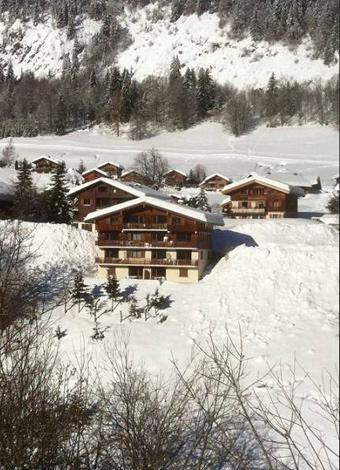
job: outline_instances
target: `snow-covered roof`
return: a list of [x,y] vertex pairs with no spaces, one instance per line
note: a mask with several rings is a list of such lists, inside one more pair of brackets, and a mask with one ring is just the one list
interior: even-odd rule
[[144,176],[141,173],[134,169],[132,169],[127,171],[126,171],[121,174],[121,178],[128,175],[128,174],[135,173],[142,177]]
[[277,190],[283,192],[287,194],[295,194],[298,196],[302,196],[305,194],[301,188],[295,186],[291,186],[287,184],[280,182],[254,174],[254,175],[231,184],[225,186],[222,192],[225,194],[231,193],[230,192],[247,185],[251,183],[257,183]]
[[33,160],[31,163],[35,164],[40,161],[43,160],[47,160],[53,163],[60,165],[64,162],[62,161],[50,156],[47,156],[43,155]]
[[173,169],[164,174],[165,177],[174,172],[179,174],[185,177],[187,177],[186,173],[183,172],[177,169]]
[[203,185],[213,178],[218,177],[219,177],[226,180],[227,181],[231,181],[230,178],[226,177],[226,176],[219,173],[215,173],[213,174],[208,176],[204,179],[200,185]]
[[227,204],[231,202],[231,198],[229,195],[228,197],[224,199],[221,203],[221,206],[225,206]]
[[217,214],[207,213],[200,210],[191,208],[187,206],[180,205],[174,202],[169,201],[147,196],[142,197],[134,200],[127,201],[123,203],[107,208],[90,213],[84,220],[87,221],[93,221],[99,219],[104,218],[122,210],[128,209],[143,204],[147,204],[157,208],[163,209],[189,218],[213,225],[223,226],[224,224],[223,218]]
[[169,196],[166,194],[148,187],[133,183],[125,183],[118,180],[113,180],[109,178],[104,178],[102,177],[86,183],[76,187],[69,191],[68,196],[72,196],[87,190],[92,187],[101,184],[106,184],[112,187],[126,192],[138,198],[145,196],[156,197],[154,198],[169,200]]
[[107,165],[111,165],[121,169],[124,168],[121,165],[111,161],[107,161],[107,162],[102,163],[96,167],[99,169]]
[[107,177],[108,175],[107,173],[102,170],[101,170],[98,168],[92,168],[88,170],[87,170],[82,173],[82,176],[85,176],[91,173],[92,172],[97,172],[103,176],[103,177]]

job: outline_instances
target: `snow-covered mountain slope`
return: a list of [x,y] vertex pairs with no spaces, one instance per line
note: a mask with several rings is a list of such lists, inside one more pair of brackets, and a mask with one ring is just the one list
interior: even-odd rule
[[[68,40],[66,28],[58,29],[55,25],[51,17],[47,17],[45,21],[36,25],[31,20],[25,23],[17,19],[13,24],[9,24],[7,20],[0,21],[0,37],[2,45],[0,45],[0,62],[6,63],[11,60],[13,66],[14,72],[17,76],[26,71],[34,72],[37,77],[45,77],[49,74],[54,75],[61,74],[64,56],[68,54],[72,57],[75,39]],[[76,37],[80,44],[86,48],[95,34],[99,31],[101,24],[95,21],[85,17],[80,19],[76,28]]]
[[266,42],[255,43],[250,37],[240,41],[231,39],[228,33],[229,27],[220,28],[218,15],[206,13],[198,17],[197,15],[183,16],[173,24],[170,20],[170,10],[163,10],[165,16],[156,22],[150,21],[152,7],[146,7],[138,12],[133,16],[125,16],[123,21],[135,41],[129,48],[120,54],[118,62],[122,67],[132,68],[135,72],[135,77],[140,80],[148,75],[165,75],[169,68],[173,57],[177,55],[183,66],[197,69],[201,67],[210,68],[214,78],[221,83],[229,82],[240,89],[248,85],[263,87],[267,85],[269,76],[274,71],[278,77],[292,78],[301,81],[317,78],[328,79],[337,73],[337,66],[328,67],[320,60],[312,60],[312,45],[310,39],[305,39],[299,47],[291,50],[287,47],[278,43],[272,45]]
[[[239,41],[230,38],[228,24],[223,29],[219,25],[218,14],[210,14],[182,16],[175,22],[171,22],[171,7],[159,9],[157,3],[133,12],[126,9],[120,20],[121,25],[126,28],[132,40],[127,49],[119,53],[117,59],[118,66],[134,70],[136,78],[140,80],[151,74],[163,76],[167,74],[173,57],[178,56],[183,66],[197,69],[201,67],[210,68],[213,76],[221,83],[229,82],[240,89],[248,85],[265,86],[271,73],[275,72],[278,77],[294,78],[299,81],[321,78],[328,79],[337,73],[337,65],[327,66],[321,60],[312,58],[313,50],[311,42],[307,37],[299,47],[290,49],[281,43],[270,44],[266,42],[256,43],[249,37]],[[6,63],[11,60],[17,75],[26,70],[34,71],[38,76],[45,76],[50,72],[54,75],[60,75],[64,54],[72,54],[74,40],[68,40],[66,29],[57,29],[50,18],[35,26],[32,20],[25,23],[18,21],[10,25],[6,20],[0,21],[0,38],[7,43],[7,47],[0,47],[0,62]],[[86,48],[90,44],[93,37],[100,29],[101,23],[84,17],[79,19],[76,31],[78,42]]]

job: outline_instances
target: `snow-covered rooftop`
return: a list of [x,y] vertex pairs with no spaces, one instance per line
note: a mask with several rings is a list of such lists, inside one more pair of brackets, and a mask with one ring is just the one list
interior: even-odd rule
[[226,177],[226,176],[219,173],[215,173],[208,176],[202,181],[201,185],[203,185],[209,181],[213,178],[218,177],[223,179],[227,181],[231,181],[230,178]]
[[107,162],[102,163],[96,167],[98,168],[96,169],[101,169],[103,167],[107,165],[111,165],[117,167],[115,168],[123,169],[123,167],[121,165],[111,161],[107,161]]
[[228,194],[232,191],[239,188],[247,185],[251,183],[258,183],[285,193],[288,194],[294,194],[298,196],[303,196],[304,194],[303,190],[299,187],[293,186],[267,178],[257,175],[253,174],[253,175],[249,177],[233,183],[225,186],[223,190],[223,194]]
[[92,168],[88,170],[87,170],[82,173],[82,176],[85,176],[93,172],[96,172],[100,174],[104,177],[107,177],[108,175],[107,173],[102,170],[101,170],[98,168]]
[[107,178],[102,177],[89,182],[83,184],[74,188],[69,191],[68,196],[72,196],[87,190],[92,187],[101,184],[106,184],[114,188],[124,191],[137,197],[138,198],[145,196],[153,197],[158,199],[162,199],[169,200],[169,196],[166,194],[148,187],[134,183],[125,183],[118,180],[114,180]]
[[187,206],[180,205],[174,202],[167,200],[155,198],[155,197],[144,196],[137,199],[132,200],[110,207],[90,213],[85,219],[85,221],[92,221],[103,218],[120,211],[144,204],[150,205],[165,210],[206,223],[213,225],[223,226],[224,224],[223,218],[217,214],[207,213],[200,210],[191,208]]
[[130,169],[132,170],[124,171],[121,175],[121,177],[128,176],[126,175],[134,173],[142,177],[141,173],[134,169]]
[[32,160],[31,164],[32,163],[35,164],[42,160],[47,160],[53,163],[60,165],[64,162],[63,161],[50,156],[46,156],[44,155]]
[[177,169],[173,169],[169,171],[164,175],[165,177],[171,174],[172,173],[177,173],[185,177],[187,177],[186,173],[184,173],[184,172]]

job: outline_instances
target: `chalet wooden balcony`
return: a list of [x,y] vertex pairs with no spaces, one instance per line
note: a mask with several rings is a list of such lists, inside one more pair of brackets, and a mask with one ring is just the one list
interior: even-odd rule
[[170,258],[162,259],[157,259],[135,258],[127,258],[123,259],[117,258],[111,258],[107,257],[103,258],[97,257],[96,259],[96,263],[102,265],[120,265],[143,266],[179,266],[198,267],[198,260],[184,259],[168,259]]
[[200,242],[196,240],[190,241],[166,241],[168,242],[161,241],[152,241],[148,242],[144,241],[136,241],[130,240],[126,241],[118,240],[108,240],[100,238],[96,241],[96,245],[100,247],[135,248],[146,248],[144,249],[153,248],[209,248],[209,245],[205,242]]
[[266,209],[264,208],[242,208],[232,207],[230,210],[234,213],[247,214],[245,213],[256,214],[264,214],[266,213]]
[[128,223],[124,225],[123,231],[127,231],[131,230],[131,231],[135,230],[142,231],[140,230],[145,230],[168,231],[168,225],[166,224],[140,223],[142,224],[134,223]]

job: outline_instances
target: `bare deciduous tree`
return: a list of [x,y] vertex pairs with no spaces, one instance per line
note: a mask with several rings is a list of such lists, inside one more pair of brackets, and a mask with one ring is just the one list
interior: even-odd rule
[[146,181],[150,181],[150,185],[159,187],[162,183],[163,179],[169,168],[168,162],[166,158],[161,155],[155,148],[153,148],[147,152],[143,152],[136,156],[134,163],[134,168],[142,174]]

